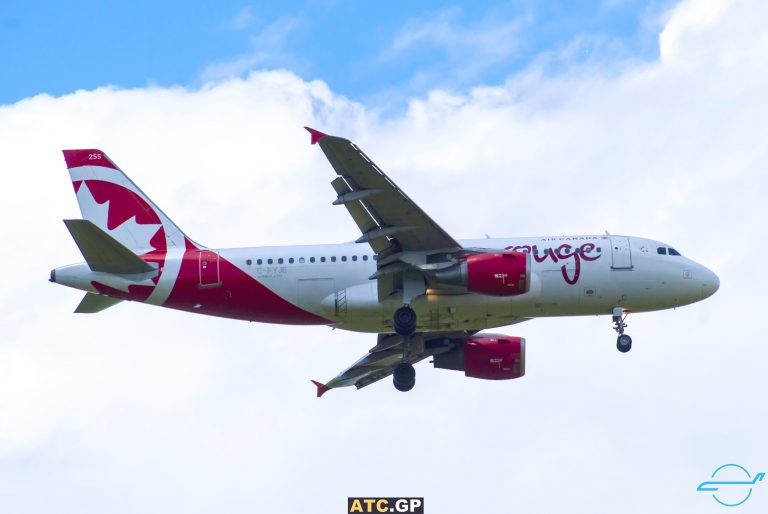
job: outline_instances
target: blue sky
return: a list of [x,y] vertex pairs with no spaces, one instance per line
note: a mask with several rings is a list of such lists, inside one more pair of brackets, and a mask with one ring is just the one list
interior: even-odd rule
[[656,56],[661,17],[669,1],[605,0],[533,2],[528,0],[457,2],[369,2],[334,0],[308,0],[296,2],[190,1],[153,2],[144,0],[111,3],[81,0],[68,2],[16,1],[0,3],[0,56],[7,74],[0,88],[0,103],[7,104],[42,92],[56,95],[110,84],[122,88],[178,85],[196,87],[204,82],[247,73],[249,69],[287,68],[305,79],[323,79],[336,92],[361,101],[386,95],[398,97],[421,94],[435,87],[461,89],[477,84],[493,84],[549,54],[565,55],[567,60],[547,59],[547,69],[556,73],[559,67],[592,60],[650,59]]

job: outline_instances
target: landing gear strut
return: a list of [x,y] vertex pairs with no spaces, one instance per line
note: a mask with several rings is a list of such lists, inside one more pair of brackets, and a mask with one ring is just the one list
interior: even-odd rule
[[630,336],[624,333],[624,329],[628,326],[625,322],[626,317],[628,314],[623,313],[620,307],[618,307],[613,309],[613,318],[614,330],[619,334],[617,338],[617,348],[620,352],[625,353],[631,350],[632,344],[632,340]]
[[416,331],[417,317],[415,312],[409,305],[405,305],[396,310],[393,317],[393,321],[395,332],[400,335],[406,337],[411,335]]

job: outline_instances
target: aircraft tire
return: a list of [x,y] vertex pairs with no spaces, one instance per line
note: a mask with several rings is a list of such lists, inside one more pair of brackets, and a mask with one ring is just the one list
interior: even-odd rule
[[416,331],[417,317],[415,311],[408,306],[403,306],[396,310],[393,317],[393,324],[396,333],[402,336],[410,336]]
[[414,388],[416,373],[414,367],[408,363],[402,363],[395,368],[393,374],[393,384],[398,391],[407,392]]
[[620,352],[625,353],[630,351],[632,346],[632,340],[630,336],[626,334],[618,335],[617,342],[617,348]]

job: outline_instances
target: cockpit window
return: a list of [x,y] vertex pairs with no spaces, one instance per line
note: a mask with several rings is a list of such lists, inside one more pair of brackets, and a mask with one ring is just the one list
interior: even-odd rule
[[667,253],[667,249],[664,247],[658,247],[657,249],[657,253],[661,255],[666,255]]
[[669,255],[678,256],[682,255],[676,250],[672,248],[669,248],[668,251],[669,251]]

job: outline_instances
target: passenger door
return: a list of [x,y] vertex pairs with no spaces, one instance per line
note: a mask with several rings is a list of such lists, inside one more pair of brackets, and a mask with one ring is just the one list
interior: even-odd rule
[[629,237],[610,236],[612,255],[612,269],[631,269],[633,268],[630,244]]
[[209,250],[201,250],[199,254],[199,288],[208,288],[217,287],[221,285],[219,266],[219,256],[218,252]]

